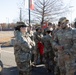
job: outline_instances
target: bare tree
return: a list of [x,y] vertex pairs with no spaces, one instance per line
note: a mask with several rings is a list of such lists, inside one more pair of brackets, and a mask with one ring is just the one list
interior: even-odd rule
[[35,0],[35,8],[32,12],[32,15],[34,15],[34,18],[40,22],[41,22],[42,25],[44,21],[50,22],[48,21],[52,22],[52,21],[57,19],[58,17],[59,16],[64,14],[67,10],[66,6],[64,6],[63,2],[60,0]]

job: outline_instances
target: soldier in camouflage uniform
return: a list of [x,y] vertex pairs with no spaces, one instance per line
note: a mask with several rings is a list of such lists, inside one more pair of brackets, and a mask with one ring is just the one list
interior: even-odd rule
[[54,65],[53,67],[54,63],[54,52],[52,48],[52,37],[51,33],[52,35],[52,30],[50,28],[46,28],[45,32],[46,30],[46,35],[44,37],[43,35],[42,42],[44,46],[44,57],[45,61],[44,59],[45,65],[46,67],[48,72],[54,72]]
[[[54,73],[56,75],[60,75],[60,71],[57,63],[58,61],[58,50],[57,49],[53,47],[54,53],[55,53],[54,62],[55,62]],[[59,21],[57,27],[54,28],[52,32],[52,36],[54,39],[54,37],[59,29],[60,29],[60,23]]]
[[76,30],[74,30],[69,27],[68,26],[68,22],[70,21],[65,18],[67,17],[63,17],[59,19],[61,29],[59,29],[54,37],[54,40],[53,45],[58,51],[58,64],[60,71],[60,75],[74,75],[74,74],[76,70],[76,50],[75,52],[76,46],[76,40],[75,42],[76,38]]
[[[34,41],[34,34],[33,36],[34,31],[32,30],[32,26],[28,26],[27,31],[27,35],[32,39],[30,40]],[[34,49],[32,52],[31,63],[31,65],[33,65],[34,59]]]
[[[36,44],[35,49],[36,50],[35,55],[35,64],[37,62],[39,53],[38,43],[42,41],[41,40],[43,36],[41,27],[38,27],[36,30],[35,34],[34,32],[34,40]],[[40,55],[40,63],[42,63],[43,56]]]
[[31,71],[30,73],[31,70],[30,65],[31,55],[31,51],[34,49],[32,49],[34,45],[35,45],[33,41],[31,41],[31,39],[27,36],[26,31],[27,33],[27,28],[25,24],[22,22],[17,22],[17,26],[15,28],[15,34],[14,32],[15,36],[15,41],[14,48],[15,60],[17,64],[17,66],[19,70],[19,75],[31,75]]

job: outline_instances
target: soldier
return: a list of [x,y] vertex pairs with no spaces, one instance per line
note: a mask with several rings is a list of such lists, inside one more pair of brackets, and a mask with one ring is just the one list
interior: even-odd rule
[[19,75],[31,75],[30,61],[31,59],[31,51],[34,49],[32,49],[34,45],[35,45],[33,41],[31,41],[31,39],[27,36],[26,31],[27,33],[27,28],[25,24],[23,23],[25,22],[17,22],[17,26],[15,28],[15,34],[14,32],[15,36],[15,40],[14,49],[15,60],[17,64],[17,66],[19,70]]
[[46,30],[46,35],[42,38],[42,42],[44,46],[44,59],[46,60],[44,60],[46,68],[47,68],[47,71],[52,72],[54,72],[54,65],[53,67],[54,63],[54,52],[52,48],[52,30],[48,28],[46,28],[45,32]]
[[[57,63],[58,63],[58,50],[57,49],[53,47],[54,53],[55,53],[54,62],[55,62],[54,73],[56,75],[60,75],[60,71]],[[60,23],[59,21],[57,27],[58,28],[54,27],[52,32],[52,36],[54,39],[54,37],[59,29],[60,29]]]
[[[41,43],[42,45],[41,40],[43,36],[42,31],[42,30],[39,26],[36,30],[36,32],[34,34],[34,40],[36,44],[35,50],[36,48],[35,57],[35,64],[37,62],[39,53],[38,43]],[[43,60],[43,57],[40,53],[40,63],[43,63],[42,58]]]
[[55,47],[58,51],[58,64],[60,71],[60,75],[74,75],[74,74],[76,70],[76,60],[75,62],[76,58],[76,53],[75,55],[76,50],[75,52],[76,46],[75,47],[76,43],[76,40],[75,42],[76,38],[76,30],[71,29],[73,28],[68,27],[68,24],[69,20],[65,17],[63,17],[59,19],[60,24],[60,28],[57,32],[54,37],[53,47]]
[[[30,40],[34,41],[34,34],[33,36],[34,31],[32,30],[32,26],[28,26],[27,31],[27,35],[32,39]],[[31,63],[32,66],[34,62],[34,49],[32,52]]]

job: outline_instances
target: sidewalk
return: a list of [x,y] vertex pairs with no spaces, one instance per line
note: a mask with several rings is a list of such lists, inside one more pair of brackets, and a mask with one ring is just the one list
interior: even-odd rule
[[[32,75],[54,75],[52,73],[48,73],[46,69],[42,66],[43,67],[34,67],[32,70]],[[8,68],[4,68],[1,74],[2,75],[19,75],[18,72],[18,71],[17,67],[12,67]]]

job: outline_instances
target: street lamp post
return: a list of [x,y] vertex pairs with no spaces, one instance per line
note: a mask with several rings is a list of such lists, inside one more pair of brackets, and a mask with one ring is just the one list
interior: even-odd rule
[[30,25],[30,0],[28,1],[29,9],[29,27]]
[[22,20],[22,8],[20,8],[20,23]]

